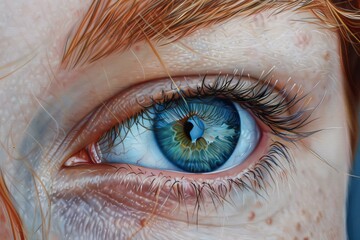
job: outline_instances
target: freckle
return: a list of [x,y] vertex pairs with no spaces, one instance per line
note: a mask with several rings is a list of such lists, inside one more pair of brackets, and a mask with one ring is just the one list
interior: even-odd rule
[[326,52],[323,56],[323,58],[325,61],[329,61],[330,59],[330,54],[327,50]]
[[259,13],[260,14],[255,14],[253,18],[253,22],[255,26],[255,27],[260,28],[266,27],[265,26],[265,20],[263,14]]
[[138,52],[140,51],[141,47],[139,45],[135,45],[134,48],[135,51]]
[[266,221],[267,224],[270,225],[271,225],[273,221],[272,218],[268,218]]
[[147,220],[148,219],[144,218],[140,220],[140,223],[142,227],[145,227],[147,222]]
[[310,45],[311,41],[311,35],[307,34],[309,33],[300,32],[296,34],[295,41],[295,46],[297,46],[299,48],[304,49],[308,46]]
[[323,215],[321,211],[320,211],[317,216],[316,218],[316,222],[319,223],[323,217]]
[[301,224],[299,223],[296,224],[296,229],[297,231],[301,231]]
[[256,215],[255,216],[255,212],[251,211],[248,217],[248,218],[249,221],[253,221],[254,220]]
[[309,240],[309,237],[304,237],[303,240]]

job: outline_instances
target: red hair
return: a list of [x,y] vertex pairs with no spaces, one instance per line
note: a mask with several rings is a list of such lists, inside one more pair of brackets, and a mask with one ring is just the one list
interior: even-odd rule
[[25,237],[20,217],[19,216],[11,201],[11,197],[5,183],[2,172],[0,170],[0,220],[1,224],[0,235],[2,239],[25,239]]

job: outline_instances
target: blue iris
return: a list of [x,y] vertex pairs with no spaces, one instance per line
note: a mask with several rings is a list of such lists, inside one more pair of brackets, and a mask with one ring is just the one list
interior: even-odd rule
[[224,164],[230,157],[234,151],[239,139],[241,130],[239,114],[233,103],[219,98],[203,98],[201,99],[189,99],[185,102],[180,100],[170,107],[163,110],[156,114],[153,127],[156,141],[161,151],[167,159],[182,170],[194,173],[212,172]]

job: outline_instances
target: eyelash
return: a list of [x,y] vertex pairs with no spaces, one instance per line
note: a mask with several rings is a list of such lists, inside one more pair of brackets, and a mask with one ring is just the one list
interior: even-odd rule
[[[185,91],[176,91],[170,96],[162,92],[162,96],[158,99],[151,98],[150,104],[146,105],[139,104],[142,110],[134,116],[121,124],[116,125],[101,137],[100,141],[105,145],[109,146],[109,148],[114,147],[115,139],[121,137],[121,132],[125,131],[125,137],[130,129],[134,124],[138,124],[145,128],[139,120],[139,115],[143,119],[152,121],[152,116],[159,114],[174,106],[179,101],[173,101],[180,98],[184,99],[196,96],[207,97],[219,97],[230,98],[238,103],[244,108],[249,110],[260,120],[271,129],[272,133],[284,140],[291,142],[299,140],[313,134],[318,131],[306,132],[297,131],[309,123],[309,119],[312,111],[303,107],[299,109],[292,114],[287,116],[282,116],[286,113],[290,111],[297,106],[300,102],[304,101],[307,95],[299,96],[299,91],[289,99],[286,98],[291,94],[287,90],[287,86],[282,87],[278,93],[275,93],[275,85],[271,85],[271,80],[266,80],[260,79],[248,87],[244,87],[245,83],[241,75],[237,80],[235,74],[231,76],[218,75],[214,85],[206,84],[206,75],[202,77],[202,82],[200,86],[195,89],[190,88]],[[175,86],[171,90],[177,90]],[[270,96],[274,94],[274,98]]]
[[[123,174],[124,178],[121,183],[130,182],[129,177],[133,177],[132,182],[137,182],[138,188],[142,190],[142,186],[148,183],[150,189],[157,189],[154,194],[163,190],[170,194],[174,194],[180,204],[186,201],[185,197],[188,192],[195,193],[195,209],[201,209],[204,201],[210,199],[214,206],[218,203],[224,203],[228,193],[235,188],[252,192],[260,196],[267,186],[275,183],[275,175],[283,174],[287,169],[294,170],[294,163],[289,150],[288,144],[292,144],[313,134],[318,131],[302,131],[301,129],[312,121],[310,117],[315,108],[307,108],[306,95],[299,90],[290,96],[294,88],[288,88],[288,83],[279,90],[276,90],[277,80],[272,85],[272,80],[263,78],[250,84],[241,76],[234,75],[218,75],[213,84],[207,82],[208,76],[203,76],[201,84],[195,88],[189,87],[179,93],[176,86],[172,85],[173,94],[167,94],[163,91],[160,98],[150,97],[149,104],[143,105],[138,102],[141,108],[138,113],[113,127],[99,138],[97,143],[110,148],[114,147],[115,140],[125,131],[125,138],[134,124],[141,124],[141,119],[151,120],[151,115],[159,113],[173,106],[178,101],[172,101],[181,98],[191,98],[196,96],[229,98],[238,103],[244,108],[250,111],[270,129],[270,133],[280,140],[274,140],[270,145],[268,153],[264,155],[251,166],[234,178],[226,178],[213,182],[191,180],[187,177],[177,178],[166,176],[162,173],[158,174],[146,172],[133,166],[123,165],[117,169],[117,173]],[[157,108],[153,106],[161,106]]]

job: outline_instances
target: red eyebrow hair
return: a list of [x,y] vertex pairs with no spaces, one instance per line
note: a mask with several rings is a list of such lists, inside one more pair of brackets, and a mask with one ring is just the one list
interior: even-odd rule
[[327,1],[306,1],[302,0],[288,1],[258,0],[230,0],[226,1],[220,0],[175,0],[171,1],[155,0],[94,0],[78,26],[75,32],[69,35],[62,61],[62,66],[71,68],[86,63],[90,63],[107,56],[112,53],[121,51],[128,48],[135,43],[142,40],[153,40],[166,39],[170,42],[188,35],[200,28],[204,28],[210,25],[225,21],[237,15],[242,14],[246,16],[252,14],[271,8],[274,12],[278,12],[288,9],[306,9],[314,12],[320,19],[325,20],[331,19],[336,17],[331,10],[337,9]]

